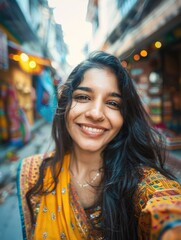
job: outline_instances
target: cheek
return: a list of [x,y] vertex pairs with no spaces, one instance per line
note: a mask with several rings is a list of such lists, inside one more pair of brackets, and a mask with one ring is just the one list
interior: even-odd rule
[[66,122],[65,120],[66,124],[66,127],[69,133],[70,127],[71,129],[71,124],[73,117],[74,113],[73,115],[73,111],[71,107],[67,113],[66,118]]
[[77,117],[85,112],[87,108],[86,107],[87,105],[86,104],[82,104],[75,102],[73,102],[69,111],[69,119],[73,119]]
[[116,117],[115,115],[114,118],[114,127],[118,129],[118,132],[120,130],[123,124],[124,120],[123,121],[123,117],[119,112]]
[[70,109],[67,115],[66,120],[66,125],[68,130],[72,128],[73,124],[76,119],[80,114],[80,106],[79,108],[77,104],[72,104]]
[[70,110],[68,114],[67,113],[66,122],[66,127],[69,133],[69,131],[70,131],[73,119],[73,114],[71,110]]
[[66,117],[67,123],[72,119],[73,119],[76,114],[77,110],[77,104],[74,102],[72,102],[72,103],[69,110],[67,114],[67,119]]

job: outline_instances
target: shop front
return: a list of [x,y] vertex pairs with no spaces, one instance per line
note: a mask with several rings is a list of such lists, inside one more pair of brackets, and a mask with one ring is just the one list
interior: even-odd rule
[[135,52],[128,58],[123,60],[123,65],[126,62],[127,67],[132,77],[136,84],[137,88],[146,110],[149,114],[153,122],[153,125],[164,135],[166,142],[166,147],[170,154],[171,158],[177,158],[181,162],[181,24],[178,24],[162,34],[158,34],[155,38],[151,38],[150,43],[146,44],[142,41],[142,47],[137,48]]
[[[36,121],[43,118],[50,122],[50,117],[54,113],[50,113],[50,104],[52,107],[52,99],[54,99],[54,104],[56,107],[56,95],[54,91],[54,87],[51,72],[51,64],[49,59],[47,59],[27,53],[18,45],[8,40],[3,46],[4,51],[6,55],[1,56],[0,77],[1,75],[0,82],[0,146],[13,146],[18,147],[22,146],[31,139],[31,130]],[[46,109],[49,119],[47,120],[44,113]],[[38,107],[37,102],[41,102],[42,105]],[[41,92],[38,89],[43,85]]]

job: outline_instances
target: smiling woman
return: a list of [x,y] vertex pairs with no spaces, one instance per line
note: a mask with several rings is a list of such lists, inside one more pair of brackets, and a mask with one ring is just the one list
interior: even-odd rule
[[52,133],[55,144],[55,151],[48,154],[32,156],[22,160],[19,167],[18,184],[18,191],[24,239],[67,239],[76,240],[87,239],[132,240],[137,239],[141,240],[148,239],[155,240],[160,239],[165,240],[172,236],[173,240],[179,239],[179,232],[181,228],[181,188],[179,184],[169,172],[164,169],[163,149],[161,136],[153,129],[132,82],[127,72],[121,65],[119,59],[109,54],[102,52],[96,52],[91,54],[89,58],[77,65],[69,76],[65,84],[61,86],[58,96],[58,105],[52,128]]
[[[69,112],[67,116],[67,129],[73,141],[73,148],[77,155],[82,154],[89,155],[85,158],[90,157],[90,152],[98,153],[98,157],[99,156],[108,143],[117,135],[121,128],[123,124],[123,118],[120,109],[121,95],[116,75],[108,68],[98,69],[94,68],[89,70],[84,74],[84,78],[80,84],[75,90],[73,94],[73,98],[71,107]],[[90,161],[90,165],[93,167],[92,161]]]

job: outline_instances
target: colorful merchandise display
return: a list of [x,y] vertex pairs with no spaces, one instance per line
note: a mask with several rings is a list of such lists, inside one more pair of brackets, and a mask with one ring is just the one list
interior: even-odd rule
[[10,136],[9,135],[8,122],[8,118],[6,110],[7,108],[7,104],[6,106],[8,95],[8,86],[7,84],[2,82],[1,84],[0,82],[0,142],[4,142],[8,141]]
[[161,132],[165,139],[165,143],[167,150],[174,150],[181,149],[181,136],[180,134],[176,134],[173,130],[172,132],[171,130],[164,127],[165,128],[159,128],[157,129]]
[[24,112],[20,107],[18,101],[16,93],[16,91],[13,85],[1,84],[0,87],[0,140],[3,144],[4,143],[8,142],[10,145],[19,146],[23,145],[30,140],[30,127],[26,116]]

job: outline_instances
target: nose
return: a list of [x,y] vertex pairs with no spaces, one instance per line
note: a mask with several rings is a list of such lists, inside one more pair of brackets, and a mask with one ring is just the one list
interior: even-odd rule
[[86,112],[85,115],[86,117],[91,119],[95,121],[103,121],[105,118],[104,112],[102,104],[95,102],[97,103],[95,103],[92,105],[90,107]]

